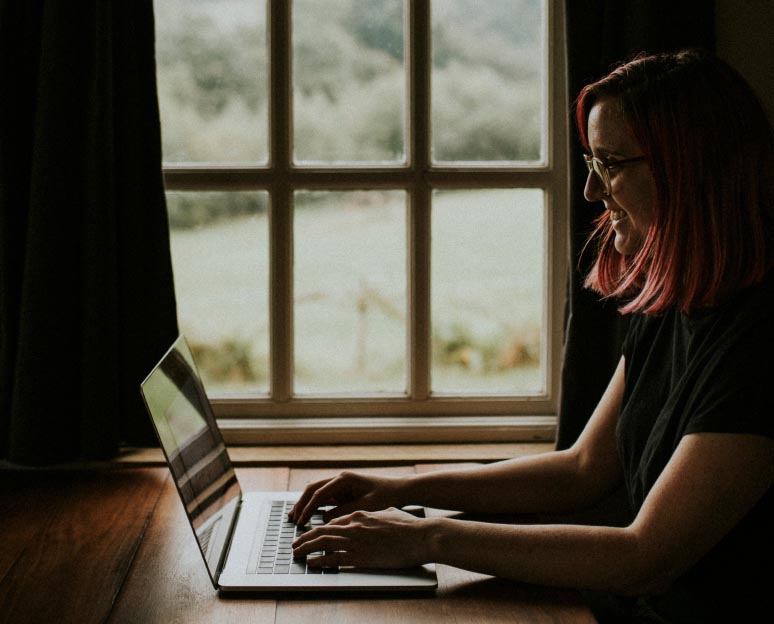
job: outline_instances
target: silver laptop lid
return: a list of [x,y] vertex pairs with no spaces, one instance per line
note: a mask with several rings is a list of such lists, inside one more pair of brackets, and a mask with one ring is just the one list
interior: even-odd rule
[[229,541],[241,497],[241,492],[220,431],[217,425],[189,347],[184,337],[180,336],[141,385],[142,393],[171,472],[206,564],[213,585],[217,588],[217,579]]

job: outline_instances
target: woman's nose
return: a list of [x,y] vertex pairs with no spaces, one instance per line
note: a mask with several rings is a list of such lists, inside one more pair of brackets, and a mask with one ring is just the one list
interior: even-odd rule
[[584,189],[584,196],[587,201],[594,202],[602,200],[605,195],[603,183],[593,171],[589,171],[587,177]]

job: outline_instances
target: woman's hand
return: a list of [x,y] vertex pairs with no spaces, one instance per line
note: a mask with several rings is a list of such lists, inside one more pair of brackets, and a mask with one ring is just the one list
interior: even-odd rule
[[382,512],[367,512],[359,511],[333,520],[328,524],[314,528],[297,539],[293,544],[294,558],[303,558],[312,553],[321,552],[325,553],[308,559],[307,564],[313,567],[326,567],[349,566],[375,568],[402,568],[414,566],[429,562],[429,534],[431,521],[417,517],[397,509],[392,508]]
[[385,509],[389,507],[402,505],[408,502],[398,500],[403,479],[399,477],[388,477],[367,475],[350,472],[344,472],[337,476],[309,484],[296,504],[288,514],[291,521],[300,526],[305,525],[316,511],[323,506],[334,506],[324,516],[326,522],[357,510],[373,511]]

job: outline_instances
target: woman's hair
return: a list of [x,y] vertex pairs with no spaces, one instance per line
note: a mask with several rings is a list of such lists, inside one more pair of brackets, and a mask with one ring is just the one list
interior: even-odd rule
[[774,152],[771,125],[751,88],[731,67],[709,53],[688,50],[672,54],[640,55],[614,69],[609,75],[583,89],[576,102],[576,119],[584,147],[589,150],[587,127],[590,110],[600,100],[611,99],[619,105],[624,119],[639,144],[655,179],[656,195],[652,225],[644,237],[642,247],[632,256],[621,255],[614,249],[614,234],[608,210],[600,216],[587,245],[596,246],[597,258],[585,281],[587,286],[608,297],[624,299],[621,311],[659,314],[674,306],[683,312],[720,304],[739,289],[761,282],[771,266],[774,240]]

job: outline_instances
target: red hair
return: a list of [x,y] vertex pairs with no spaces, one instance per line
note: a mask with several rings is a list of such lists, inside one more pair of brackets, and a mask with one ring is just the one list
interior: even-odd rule
[[586,279],[586,285],[607,297],[623,298],[622,313],[637,311],[659,315],[674,306],[684,312],[718,305],[736,292],[761,281],[771,267],[774,236],[774,152],[771,127],[763,109],[748,84],[724,62],[702,51],[683,51],[675,54],[641,55],[613,70],[609,75],[583,89],[576,102],[576,119],[584,147],[589,150],[587,127],[589,112],[597,101],[610,98],[619,104],[625,121],[638,142],[655,179],[656,189],[653,223],[638,251],[629,257],[618,254],[613,245],[614,235],[608,210],[600,216],[586,246],[596,247],[596,260]]

